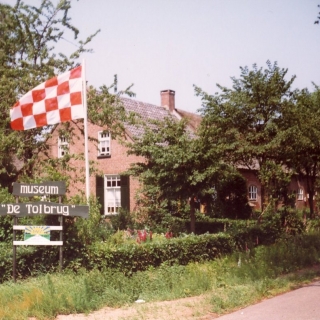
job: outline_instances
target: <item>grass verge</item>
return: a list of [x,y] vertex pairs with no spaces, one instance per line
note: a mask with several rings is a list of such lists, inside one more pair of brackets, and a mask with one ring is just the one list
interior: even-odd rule
[[34,316],[38,319],[54,319],[58,314],[81,313],[88,313],[104,306],[115,307],[128,306],[138,299],[142,299],[147,302],[169,300],[206,294],[208,298],[206,310],[221,314],[289,290],[309,281],[320,275],[319,268],[308,269],[308,273],[297,271],[320,263],[320,235],[306,235],[288,239],[267,247],[259,247],[249,252],[239,253],[213,261],[204,263],[193,263],[186,266],[172,265],[163,265],[157,269],[152,268],[144,272],[139,272],[128,277],[119,272],[115,272],[107,269],[101,272],[96,270],[88,272],[84,270],[77,274],[66,272],[59,274],[44,275],[16,283],[8,282],[0,285],[0,319],[13,320],[27,319]]

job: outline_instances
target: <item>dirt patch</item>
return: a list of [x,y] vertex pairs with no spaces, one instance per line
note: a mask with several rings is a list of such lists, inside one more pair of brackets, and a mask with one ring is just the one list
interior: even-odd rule
[[87,315],[83,314],[69,315],[59,315],[55,320],[75,320],[79,319],[92,320],[164,320],[209,320],[217,318],[218,314],[210,313],[208,305],[208,300],[207,296],[203,295],[201,296],[184,298],[176,300],[150,303],[136,303],[131,306],[116,309],[107,307]]

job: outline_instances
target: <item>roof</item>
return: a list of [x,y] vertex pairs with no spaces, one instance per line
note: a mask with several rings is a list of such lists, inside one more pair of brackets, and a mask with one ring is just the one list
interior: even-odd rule
[[183,118],[189,119],[188,120],[189,126],[191,126],[194,130],[198,129],[202,120],[202,118],[200,115],[193,113],[188,112],[183,110],[177,109],[176,108],[177,113]]
[[[147,122],[151,120],[162,121],[166,118],[171,117],[177,120],[184,118],[188,120],[188,124],[191,132],[194,133],[200,124],[202,117],[199,115],[184,111],[176,108],[174,113],[169,112],[167,108],[143,102],[128,98],[120,97],[121,101],[124,107],[127,112],[131,112],[137,114],[140,118],[143,123]],[[140,137],[143,133],[143,128],[140,126],[126,123],[125,126],[127,133],[132,137]]]

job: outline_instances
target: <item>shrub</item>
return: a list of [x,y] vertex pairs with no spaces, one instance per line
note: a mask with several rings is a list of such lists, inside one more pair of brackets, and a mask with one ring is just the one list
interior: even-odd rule
[[133,229],[136,227],[136,223],[134,220],[133,216],[129,211],[121,209],[119,213],[116,215],[114,215],[109,218],[110,224],[113,230],[122,230]]
[[157,267],[164,263],[171,265],[176,264],[185,265],[193,261],[202,261],[214,259],[223,254],[230,253],[234,248],[233,241],[230,236],[223,234],[215,235],[189,236],[182,238],[172,238],[165,241],[157,242],[149,242],[142,244],[131,243],[127,245],[119,247],[109,247],[102,243],[96,243],[90,247],[90,255],[89,268],[111,268],[129,274],[139,271],[147,270],[150,266]]

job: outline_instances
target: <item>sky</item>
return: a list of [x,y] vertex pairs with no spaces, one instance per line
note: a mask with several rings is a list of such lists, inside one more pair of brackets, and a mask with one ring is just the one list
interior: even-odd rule
[[[297,76],[292,88],[308,88],[313,91],[312,81],[320,86],[320,24],[314,24],[320,10],[320,0],[78,0],[72,0],[72,7],[70,11],[71,22],[80,30],[80,39],[84,39],[100,28],[101,32],[90,43],[93,53],[83,55],[80,62],[85,58],[86,68],[86,77],[89,84],[98,87],[104,84],[108,86],[113,83],[115,73],[118,79],[118,90],[122,90],[133,84],[132,90],[137,94],[134,99],[160,106],[160,91],[170,89],[175,91],[175,104],[176,108],[196,113],[201,107],[201,99],[195,95],[194,84],[208,93],[213,94],[218,91],[216,84],[232,87],[231,77],[240,78],[240,67],[251,67],[254,63],[265,69],[267,60],[278,63],[278,67],[288,69],[288,80],[293,74]],[[59,49],[66,54],[75,49],[76,41],[67,33]],[[23,2],[37,5],[41,0],[29,0]],[[15,0],[0,0],[3,3],[15,4]]]

